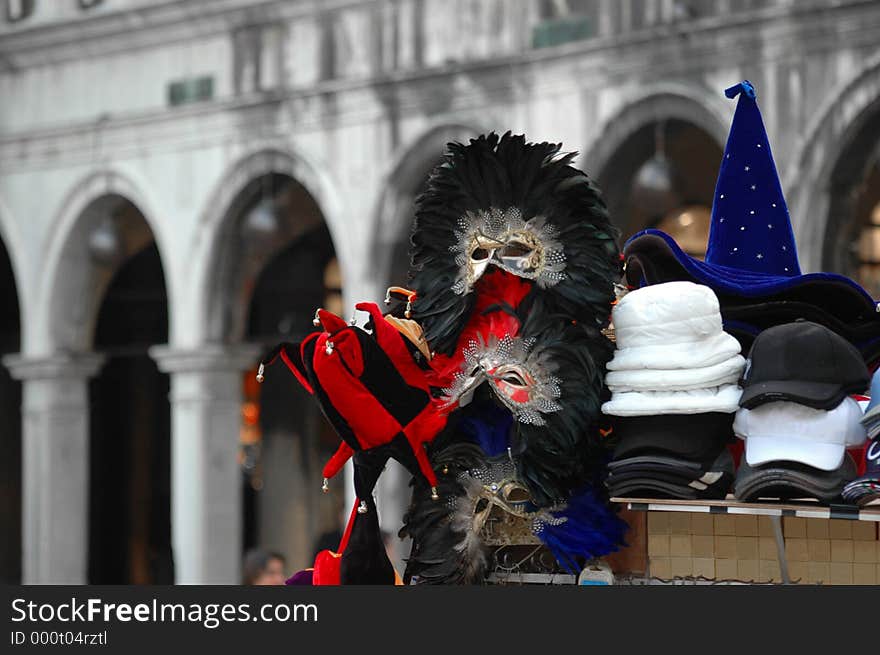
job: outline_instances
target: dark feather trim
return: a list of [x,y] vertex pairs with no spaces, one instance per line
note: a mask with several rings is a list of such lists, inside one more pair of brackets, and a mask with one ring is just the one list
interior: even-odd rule
[[[413,479],[413,497],[399,534],[401,538],[412,537],[413,545],[407,563],[404,582],[408,583],[415,577],[422,584],[479,584],[486,576],[487,554],[478,534],[474,533],[469,522],[467,497],[468,491],[458,477],[461,473],[469,469],[484,466],[486,459],[479,447],[472,443],[454,443],[439,450],[435,449],[432,457],[438,476],[438,488],[440,500],[432,500],[429,489],[422,479]],[[451,432],[447,430],[440,441],[453,439]]]
[[561,380],[560,410],[543,414],[546,425],[539,426],[513,421],[511,446],[516,456],[519,476],[539,505],[547,506],[564,501],[602,466],[606,450],[598,435],[598,425],[601,415],[600,408],[603,398],[605,365],[613,353],[613,345],[597,328],[573,323],[562,316],[543,314],[533,309],[523,324],[522,336],[537,338],[532,352],[555,366],[554,374]]

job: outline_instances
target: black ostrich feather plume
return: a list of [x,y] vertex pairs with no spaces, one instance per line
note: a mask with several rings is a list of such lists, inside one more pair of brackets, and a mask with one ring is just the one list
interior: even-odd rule
[[461,433],[464,439],[470,433],[490,458],[504,451],[515,458],[520,479],[538,505],[545,506],[564,500],[571,491],[584,483],[584,477],[595,470],[604,457],[605,449],[597,437],[601,403],[607,399],[603,379],[604,369],[613,352],[613,345],[597,327],[583,325],[564,316],[531,310],[529,301],[523,301],[517,313],[528,314],[524,322],[501,325],[513,331],[503,333],[477,334],[463,350],[460,367],[451,386],[443,390],[448,402],[459,403],[454,415],[465,428]]
[[415,576],[421,584],[479,584],[485,577],[488,555],[478,532],[473,529],[473,513],[466,500],[469,495],[468,485],[474,484],[474,480],[462,474],[468,469],[484,467],[487,455],[475,444],[470,442],[455,442],[455,429],[448,429],[435,441],[432,458],[438,474],[438,489],[440,500],[432,500],[430,490],[420,479],[412,478],[413,494],[411,504],[403,519],[403,526],[398,534],[402,538],[411,537],[413,544],[407,563],[404,580],[407,585]]
[[[406,584],[415,581],[424,584],[479,584],[484,583],[499,541],[487,541],[487,521],[501,518],[492,507],[512,498],[503,490],[512,486],[527,490],[518,461],[496,446],[497,455],[489,456],[486,451],[492,428],[484,429],[472,423],[478,414],[482,419],[498,414],[484,409],[472,416],[455,421],[433,443],[431,455],[439,482],[440,500],[432,500],[430,489],[422,478],[414,478],[412,500],[400,532],[401,537],[411,537],[413,542],[404,577]],[[613,552],[621,542],[626,526],[607,505],[607,497],[598,481],[594,466],[592,476],[586,472],[586,464],[596,462],[583,456],[581,473],[568,472],[572,492],[565,500],[539,505],[530,493],[526,521],[530,524],[532,533],[543,541],[564,568],[575,572],[585,559]],[[538,457],[539,462],[556,462],[572,455],[561,451],[553,456]],[[510,424],[503,421],[494,426],[506,434]],[[591,450],[585,447],[580,454],[587,455]],[[483,439],[474,433],[483,432]]]
[[[410,284],[417,293],[411,316],[423,326],[428,343],[438,352],[450,355],[474,305],[473,277],[466,274],[474,257],[485,260],[485,266],[499,267],[532,281],[533,305],[538,311],[566,315],[587,325],[601,327],[607,324],[614,295],[613,286],[621,272],[617,235],[599,192],[587,175],[571,165],[575,153],[562,154],[557,143],[527,143],[523,135],[490,134],[471,140],[469,144],[451,143],[443,163],[433,171],[426,190],[417,200],[412,234]],[[498,247],[487,252],[473,238],[479,236],[484,247]]]
[[599,437],[600,406],[607,394],[603,381],[605,366],[613,353],[613,345],[596,327],[574,324],[562,316],[531,311],[521,334],[526,338],[536,338],[529,356],[543,363],[559,381],[560,393],[557,400],[558,410],[542,414],[543,425],[514,420],[511,432],[511,450],[515,457],[519,478],[530,491],[535,502],[540,505],[550,505],[565,500],[572,492],[594,476],[605,460],[606,450]]

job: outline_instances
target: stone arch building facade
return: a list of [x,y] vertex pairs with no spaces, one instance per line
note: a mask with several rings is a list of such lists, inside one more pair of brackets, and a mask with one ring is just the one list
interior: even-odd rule
[[[103,282],[91,274],[88,245],[100,220],[115,210],[100,198],[121,198],[140,212],[159,251],[167,292],[168,342],[149,349],[159,368],[170,377],[171,518],[175,581],[183,583],[237,582],[242,528],[238,453],[242,410],[242,376],[258,357],[258,348],[242,339],[227,340],[210,318],[224,288],[215,284],[225,254],[236,250],[227,213],[237,194],[260,176],[282,174],[305,188],[327,225],[341,275],[344,304],[383,297],[405,231],[408,206],[444,140],[487,130],[524,132],[533,140],[553,140],[580,151],[579,165],[598,176],[633,132],[654,119],[674,119],[696,126],[722,146],[733,105],[722,98],[723,88],[747,77],[755,84],[790,206],[804,270],[818,270],[836,260],[826,252],[829,221],[838,221],[831,182],[854,142],[863,158],[877,156],[878,133],[863,129],[880,113],[880,5],[852,0],[831,3],[782,0],[713,0],[701,3],[614,1],[543,3],[538,0],[335,0],[319,3],[243,0],[152,3],[138,0],[107,0],[90,9],[38,1],[32,16],[0,26],[0,236],[11,260],[21,324],[18,352],[2,352],[4,365],[21,386],[21,434],[5,436],[21,441],[21,579],[30,584],[87,582],[86,494],[89,385],[105,360],[71,318],[82,314],[83,327],[96,320]],[[388,499],[384,516],[389,530],[401,508]],[[296,565],[309,556],[279,543]],[[568,21],[578,30],[555,29]]]

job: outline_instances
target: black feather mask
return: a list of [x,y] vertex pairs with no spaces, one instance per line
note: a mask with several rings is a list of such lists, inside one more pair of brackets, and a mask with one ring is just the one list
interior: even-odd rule
[[500,137],[494,133],[471,140],[469,144],[451,143],[443,163],[432,172],[426,191],[416,200],[416,214],[412,232],[411,285],[416,293],[411,316],[423,326],[428,343],[437,353],[451,354],[475,304],[475,286],[487,269],[496,268],[531,282],[530,302],[539,312],[564,314],[586,325],[600,328],[608,323],[614,283],[620,276],[620,261],[616,230],[611,224],[603,199],[587,175],[571,165],[575,153],[562,154],[558,144],[526,142],[525,137],[508,133]]

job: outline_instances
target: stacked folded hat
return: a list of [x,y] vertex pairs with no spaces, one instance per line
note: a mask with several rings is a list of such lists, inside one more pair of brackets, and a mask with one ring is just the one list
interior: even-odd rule
[[698,260],[686,254],[670,235],[655,229],[648,229],[633,236],[625,245],[626,276],[629,286],[639,287],[677,280],[687,280],[711,286],[719,298],[725,329],[739,339],[744,351],[749,349],[754,339],[763,329],[801,319],[819,323],[838,333],[858,348],[863,358],[873,369],[880,365],[880,313],[875,300],[856,282],[842,275],[826,272],[802,274],[789,215],[752,84],[743,82],[724,91],[729,98],[739,97],[719,173],[712,208],[709,238],[705,260]]
[[864,505],[876,500],[880,499],[880,440],[874,439],[864,451],[864,462],[865,466],[864,473],[847,484],[844,488],[842,494],[845,501],[860,505]]
[[737,383],[745,364],[738,341],[724,332],[717,298],[710,288],[689,282],[670,282],[629,292],[615,306],[612,317],[617,350],[607,366],[606,384],[613,395],[602,407],[604,413],[614,417],[613,426],[617,443],[606,483],[613,496],[647,496],[692,499],[725,497],[733,477],[733,461],[725,447],[731,435],[732,413],[736,411],[741,391]]
[[808,321],[799,321],[765,329],[754,341],[742,380],[743,392],[733,425],[735,434],[745,441],[745,455],[736,476],[734,494],[741,501],[764,499],[813,499],[828,503],[840,497],[843,487],[856,476],[856,464],[845,450],[862,445],[866,439],[861,404],[850,395],[863,392],[869,382],[869,374],[860,354],[848,341],[824,326]]
[[[670,416],[659,424],[657,436],[662,430],[662,438],[640,448],[633,436],[653,434],[645,430],[652,422],[653,417],[626,418],[617,423],[614,431],[621,430],[621,439],[608,466],[609,473],[606,482],[610,495],[621,497],[650,497],[684,499],[720,499],[725,497],[734,479],[734,462],[726,446],[730,433],[731,414],[712,413],[703,415],[707,420],[694,425],[694,415]],[[693,445],[701,440],[705,445],[701,454],[694,454]]]
[[874,375],[872,379],[870,391],[870,401],[868,405],[862,421],[867,433],[868,438],[874,440],[880,435],[880,369]]
[[866,430],[867,436],[871,441],[864,452],[864,467],[862,475],[848,483],[843,491],[843,497],[847,502],[864,505],[880,498],[880,370],[873,375],[870,392],[870,400],[862,420],[862,424]]

